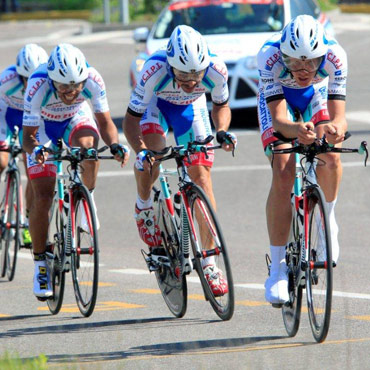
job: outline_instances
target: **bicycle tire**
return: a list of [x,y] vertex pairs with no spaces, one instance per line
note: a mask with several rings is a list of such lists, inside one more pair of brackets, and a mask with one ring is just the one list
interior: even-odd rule
[[20,242],[20,195],[20,181],[19,172],[15,171],[13,172],[9,172],[8,177],[9,186],[8,201],[8,217],[6,223],[7,225],[11,225],[5,234],[5,243],[7,263],[6,264],[6,271],[9,282],[13,280],[15,274],[17,258]]
[[77,304],[80,311],[83,316],[88,317],[93,313],[97,299],[99,271],[99,256],[98,235],[96,225],[96,216],[89,190],[83,185],[79,185],[74,189],[73,194],[75,225],[75,239],[74,243],[75,247],[71,251],[71,266],[74,291]]
[[286,262],[288,269],[288,280],[289,302],[282,306],[282,313],[284,325],[289,337],[294,337],[297,333],[299,328],[302,303],[303,288],[299,279],[301,258],[301,243],[300,245],[302,228],[299,225],[303,223],[299,218],[303,216],[297,213],[295,205],[295,198],[293,193],[292,195],[292,220],[289,240],[286,251]]
[[53,296],[47,299],[47,304],[50,312],[54,315],[58,314],[62,306],[64,297],[65,283],[65,272],[63,268],[63,264],[65,243],[64,235],[65,231],[64,222],[64,216],[60,214],[59,204],[59,200],[56,194],[53,200],[52,207],[51,206],[48,236],[47,261],[49,271],[53,289]]
[[[234,290],[232,273],[225,241],[215,212],[207,196],[199,186],[193,184],[186,192],[193,221],[193,228],[195,235],[190,232],[195,268],[199,276],[206,300],[208,300],[217,315],[223,320],[229,320],[233,315],[235,302],[234,299]],[[206,254],[214,256],[215,264],[226,283],[228,288],[227,292],[218,293],[214,294],[211,289],[202,266],[202,261]],[[196,239],[199,243],[200,251],[197,250],[197,244]],[[213,248],[209,249],[211,243]],[[204,222],[198,220],[206,220]],[[202,235],[200,231],[202,228]]]
[[314,337],[317,342],[323,342],[327,336],[330,324],[333,282],[333,269],[331,247],[331,239],[330,228],[326,209],[324,193],[317,187],[313,187],[306,190],[306,194],[308,207],[309,232],[308,237],[308,253],[309,259],[306,271],[306,288],[309,318],[312,331]]
[[179,232],[175,219],[169,213],[164,201],[156,196],[154,196],[154,202],[155,214],[157,215],[158,225],[160,229],[164,248],[165,248],[167,258],[170,263],[163,263],[159,264],[158,269],[155,273],[158,285],[167,306],[171,312],[175,317],[180,318],[184,316],[187,308],[187,287],[186,276],[182,270],[182,253]]

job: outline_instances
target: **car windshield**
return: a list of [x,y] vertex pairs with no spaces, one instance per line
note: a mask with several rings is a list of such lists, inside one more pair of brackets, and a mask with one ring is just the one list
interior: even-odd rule
[[191,26],[204,35],[244,33],[263,32],[280,31],[284,23],[284,19],[283,0],[196,0],[194,1],[178,1],[171,4],[161,15],[156,25],[154,35],[155,39],[169,38],[174,28],[178,25],[183,24]]

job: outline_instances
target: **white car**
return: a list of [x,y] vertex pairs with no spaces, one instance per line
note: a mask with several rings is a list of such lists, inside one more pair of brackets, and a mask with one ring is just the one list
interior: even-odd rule
[[148,57],[158,49],[166,46],[172,31],[177,25],[184,24],[191,26],[205,36],[211,53],[216,54],[223,59],[227,66],[229,74],[228,82],[230,93],[229,105],[232,110],[238,109],[256,107],[256,99],[258,80],[259,76],[256,61],[256,56],[263,43],[274,33],[280,31],[293,18],[301,14],[310,14],[322,23],[329,34],[333,35],[334,31],[329,20],[320,10],[315,0],[176,0],[171,2],[161,13],[150,31],[146,26],[134,30],[134,38],[136,42],[146,42],[146,50],[140,53],[131,63],[130,74],[130,85],[134,87],[144,63]]

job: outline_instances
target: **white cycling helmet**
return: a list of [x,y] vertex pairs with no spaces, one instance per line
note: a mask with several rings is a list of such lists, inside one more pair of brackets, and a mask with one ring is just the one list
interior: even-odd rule
[[289,22],[282,31],[282,36],[280,45],[280,49],[283,54],[290,57],[303,60],[316,58],[324,56],[327,52],[328,48],[328,42],[325,36],[325,32],[323,26],[311,16],[307,15],[300,15]]
[[48,62],[48,56],[45,50],[41,47],[35,44],[27,44],[20,50],[17,56],[16,61],[16,70],[18,74],[24,77],[28,78],[39,65]]
[[208,67],[210,63],[210,58],[208,50],[208,47],[204,38],[199,32],[188,26],[184,25],[180,25],[175,28],[172,33],[169,41],[167,45],[167,59],[170,66],[182,72],[191,73],[202,71]]
[[88,69],[85,57],[79,49],[70,44],[62,43],[55,47],[49,58],[48,65],[48,75],[51,80],[61,83],[68,84],[72,84],[79,83],[87,79],[88,75]]

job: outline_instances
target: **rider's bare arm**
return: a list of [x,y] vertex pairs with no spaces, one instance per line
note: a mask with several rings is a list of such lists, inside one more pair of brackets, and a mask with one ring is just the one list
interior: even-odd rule
[[288,138],[298,138],[299,142],[303,144],[309,144],[313,142],[316,138],[316,134],[314,131],[314,124],[311,122],[294,122],[288,119],[287,112],[287,105],[285,99],[278,100],[274,100],[268,103],[268,105],[272,119],[274,129],[279,132],[283,135]]
[[110,145],[114,143],[118,143],[118,132],[116,127],[113,121],[112,120],[111,115],[109,111],[101,113],[95,113],[95,115],[99,129],[101,135],[104,142],[108,145]]
[[23,148],[27,153],[31,154],[36,146],[40,145],[36,138],[36,134],[39,128],[38,126],[24,126],[23,124]]
[[127,112],[122,124],[123,131],[130,145],[136,153],[138,153],[143,150],[147,148],[145,144],[140,125],[141,116],[135,116],[128,112]]
[[329,109],[330,122],[324,126],[324,131],[326,135],[328,142],[332,144],[336,144],[341,142],[344,140],[344,136],[348,126],[345,116],[345,100],[328,100],[328,111]]
[[214,125],[215,125],[216,131],[227,131],[230,125],[231,119],[231,111],[228,103],[226,103],[221,105],[213,104],[212,110],[211,114]]

